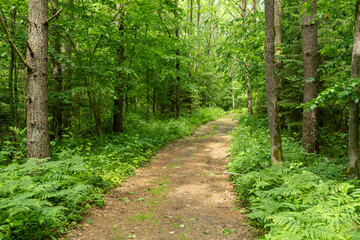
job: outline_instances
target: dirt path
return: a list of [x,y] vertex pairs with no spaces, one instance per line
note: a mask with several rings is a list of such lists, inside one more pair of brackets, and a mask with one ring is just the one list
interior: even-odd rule
[[245,219],[238,210],[234,210],[232,187],[231,182],[227,181],[228,176],[223,173],[227,160],[228,150],[230,146],[231,136],[229,132],[235,127],[236,122],[230,114],[223,118],[206,124],[199,128],[193,136],[181,139],[169,145],[157,155],[148,166],[136,171],[136,176],[131,178],[120,187],[107,196],[106,204],[104,208],[91,211],[82,222],[82,229],[78,229],[69,233],[66,239],[101,240],[126,239],[156,240],[189,239],[197,240],[206,239],[254,239]]

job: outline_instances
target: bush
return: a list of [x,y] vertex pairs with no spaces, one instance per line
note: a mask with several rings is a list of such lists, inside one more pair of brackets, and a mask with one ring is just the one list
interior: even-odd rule
[[271,166],[270,157],[270,147],[268,133],[266,129],[267,120],[260,116],[255,116],[251,118],[242,118],[237,129],[234,133],[234,138],[232,150],[232,159],[229,165],[230,170],[245,175],[233,178],[236,190],[240,197],[243,205],[249,208],[250,212],[248,216],[257,221],[255,222],[267,232],[262,239],[279,239],[283,240],[306,239],[360,239],[360,232],[356,230],[360,222],[359,214],[360,208],[360,189],[356,189],[354,183],[347,180],[344,169],[347,167],[341,162],[343,158],[330,160],[324,156],[309,155],[304,153],[299,143],[294,142],[293,138],[283,137],[284,162],[277,166]]
[[[71,133],[67,135],[59,142],[52,142],[53,152],[51,159],[44,159],[40,160],[34,159],[27,160],[23,158],[24,150],[23,146],[18,150],[9,143],[0,152],[0,239],[54,239],[79,221],[83,213],[95,205],[100,207],[104,205],[103,195],[104,191],[119,184],[134,173],[134,169],[149,161],[150,157],[163,146],[171,141],[193,132],[201,124],[220,117],[224,115],[224,110],[207,108],[198,111],[191,115],[187,115],[177,119],[161,120],[153,118],[148,121],[141,115],[135,114],[130,114],[125,124],[126,127],[124,133],[107,135],[103,139],[91,138],[74,138]],[[9,158],[10,154],[17,156],[15,161]]]

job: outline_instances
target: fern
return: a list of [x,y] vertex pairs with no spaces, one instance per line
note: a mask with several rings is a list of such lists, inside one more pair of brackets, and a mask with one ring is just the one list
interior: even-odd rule
[[[326,157],[311,155],[305,157],[301,147],[290,138],[284,138],[284,149],[288,149],[291,155],[284,155],[285,162],[277,166],[267,166],[259,163],[270,159],[263,160],[262,151],[269,151],[268,140],[263,137],[260,132],[264,130],[264,126],[257,126],[262,122],[255,117],[241,122],[235,134],[235,139],[232,154],[232,161],[229,165],[230,169],[244,175],[234,178],[234,183],[236,190],[240,197],[243,205],[247,206],[252,211],[247,215],[258,222],[267,232],[262,239],[297,240],[313,239],[318,240],[360,239],[360,231],[356,231],[360,223],[360,189],[356,189],[352,183],[343,181],[344,166],[329,161]],[[261,145],[254,146],[253,143]]]

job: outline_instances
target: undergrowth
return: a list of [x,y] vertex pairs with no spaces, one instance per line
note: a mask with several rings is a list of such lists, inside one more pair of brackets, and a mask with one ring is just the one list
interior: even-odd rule
[[139,114],[129,114],[126,120],[124,133],[115,135],[106,135],[104,139],[90,138],[76,138],[70,133],[65,135],[60,142],[52,142],[53,152],[51,159],[32,159],[28,160],[24,159],[25,145],[19,134],[20,143],[6,143],[0,153],[0,239],[55,239],[77,223],[81,218],[82,214],[93,207],[100,207],[104,206],[103,192],[119,184],[130,175],[134,174],[134,169],[149,161],[150,157],[163,146],[176,139],[191,133],[200,125],[225,115],[223,110],[207,108],[177,119],[159,120],[154,117],[150,119],[145,119]]
[[336,159],[320,155],[304,154],[300,144],[290,137],[283,136],[283,147],[284,163],[272,167],[270,159],[270,147],[267,120],[264,116],[254,116],[250,118],[241,116],[238,127],[234,134],[231,158],[229,165],[230,171],[243,175],[234,177],[234,185],[243,205],[249,209],[248,217],[253,218],[253,223],[263,230],[265,234],[261,239],[297,240],[308,239],[330,240],[347,239],[360,239],[360,231],[357,231],[360,221],[359,215],[360,211],[360,190],[357,182],[348,180],[346,176],[346,158],[338,154]]

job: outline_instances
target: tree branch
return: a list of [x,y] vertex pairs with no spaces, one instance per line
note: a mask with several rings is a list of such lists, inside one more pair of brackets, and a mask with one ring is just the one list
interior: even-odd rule
[[162,24],[163,24],[168,33],[168,34],[171,39],[171,34],[169,30],[166,25],[165,25],[161,16],[160,11],[159,14],[158,14]]
[[5,23],[1,17],[0,18],[0,24],[2,25],[2,29],[3,28],[6,35],[7,39],[11,46],[18,56],[22,62],[28,69],[28,70],[32,70],[32,68],[28,65],[26,61],[23,57],[18,49],[11,38],[9,33],[6,27]]
[[[90,57],[90,61],[92,61],[94,57],[96,51],[98,47],[101,42],[101,39],[102,41],[104,35],[102,33],[99,39],[94,48]],[[114,16],[110,22],[109,21],[108,28],[110,25],[116,18],[121,12],[123,10],[124,6],[122,6],[119,10]]]
[[62,8],[57,12],[50,18],[45,22],[48,23],[52,20],[58,16],[63,9]]

